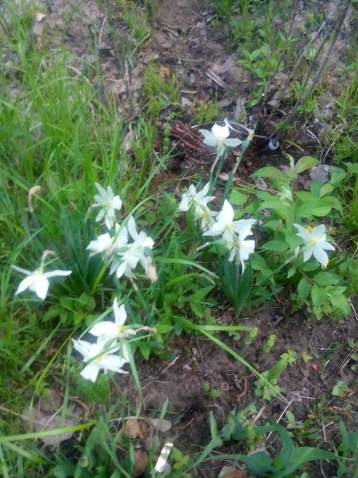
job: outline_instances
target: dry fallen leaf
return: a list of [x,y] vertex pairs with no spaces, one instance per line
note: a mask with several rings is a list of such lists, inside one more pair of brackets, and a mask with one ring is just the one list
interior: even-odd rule
[[135,141],[136,137],[136,135],[135,131],[131,129],[125,136],[123,143],[124,149],[127,153],[131,151],[133,146],[132,146]]
[[238,470],[233,467],[229,466],[224,466],[221,470],[218,476],[218,478],[246,478],[247,475],[243,472]]
[[183,107],[192,106],[192,101],[185,97],[181,97],[182,108]]
[[133,469],[132,474],[131,473],[132,478],[136,478],[142,475],[145,471],[149,461],[147,453],[141,449],[135,449],[134,452],[134,465]]
[[[53,430],[64,427],[69,427],[77,425],[80,420],[80,416],[83,415],[81,407],[80,408],[76,402],[70,402],[67,407],[65,419],[62,421],[62,399],[57,390],[49,389],[46,397],[40,399],[32,409],[24,409],[22,414],[28,423],[30,431],[39,432]],[[46,446],[56,446],[59,441],[67,440],[72,437],[73,432],[67,432],[58,435],[42,437],[41,439]]]
[[311,170],[310,174],[310,178],[313,180],[317,180],[320,184],[324,184],[328,181],[329,177],[329,166],[324,164],[319,164],[318,166],[314,166]]
[[34,16],[33,26],[32,29],[33,37],[37,44],[40,41],[46,21],[47,15],[46,15],[42,13],[36,13]]
[[254,178],[255,184],[257,188],[257,189],[262,190],[267,190],[269,189],[267,183],[261,178]]
[[127,419],[123,430],[124,435],[125,435],[130,438],[134,438],[138,437],[142,440],[144,436],[143,431],[143,422],[140,421],[135,419]]
[[150,419],[149,421],[153,427],[155,429],[161,432],[162,433],[164,433],[168,431],[172,428],[172,422],[164,419],[162,420],[155,418],[154,419]]

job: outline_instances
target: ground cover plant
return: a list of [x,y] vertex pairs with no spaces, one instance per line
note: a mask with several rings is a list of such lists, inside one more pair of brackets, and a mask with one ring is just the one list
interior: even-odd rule
[[342,2],[324,7],[310,1],[305,10],[296,1],[264,2],[240,0],[204,2],[133,1],[120,0],[89,2],[55,0],[50,5],[25,0],[0,4],[1,91],[0,160],[1,289],[0,354],[1,359],[0,464],[3,477],[40,476],[72,477],[189,476],[358,476],[357,381],[357,237],[356,97],[357,67],[354,4]]

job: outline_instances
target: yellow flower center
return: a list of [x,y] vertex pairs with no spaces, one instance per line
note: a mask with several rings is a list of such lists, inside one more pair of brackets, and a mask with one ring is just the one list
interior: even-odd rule
[[313,237],[307,245],[307,247],[313,246],[317,242],[315,238],[314,240]]

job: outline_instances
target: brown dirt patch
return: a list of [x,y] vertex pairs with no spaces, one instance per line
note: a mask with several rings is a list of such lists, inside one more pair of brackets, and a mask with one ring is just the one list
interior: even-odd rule
[[[250,414],[250,419],[257,424],[265,424],[270,420],[278,420],[287,404],[278,397],[268,402],[255,395],[255,376],[244,366],[225,351],[204,337],[182,336],[172,340],[169,346],[176,350],[176,357],[171,363],[152,358],[147,362],[137,363],[142,390],[142,403],[141,412],[149,417],[157,414],[168,399],[168,410],[166,418],[172,421],[173,428],[162,438],[173,442],[183,453],[191,455],[202,450],[210,440],[209,413],[213,413],[220,426],[225,425],[229,411],[239,412],[252,403],[258,412]],[[317,413],[317,422],[311,422],[319,431],[330,415],[335,414],[344,421],[349,430],[356,430],[357,399],[357,373],[350,370],[350,364],[341,367],[348,354],[346,343],[348,337],[357,338],[358,324],[352,317],[336,323],[327,318],[318,322],[307,318],[304,312],[298,312],[284,318],[279,309],[273,308],[253,316],[241,319],[239,324],[258,327],[258,335],[250,346],[244,348],[242,340],[235,340],[223,335],[219,338],[262,373],[272,367],[279,359],[281,355],[289,350],[296,351],[298,358],[297,363],[283,372],[278,381],[282,393],[289,404],[288,409],[294,414],[296,421],[300,422]],[[132,376],[118,376],[118,385],[134,407],[141,401]],[[345,381],[353,393],[349,401],[332,396],[331,392],[338,380]],[[214,462],[199,467],[201,476],[217,477],[222,465]],[[271,352],[261,357],[264,344],[270,334],[277,334],[275,345]],[[225,445],[220,451],[224,453],[238,453],[243,450],[241,443],[236,442]],[[336,426],[331,423],[325,432],[327,442],[334,441],[339,436]],[[276,453],[281,444],[273,439],[267,446],[268,452]],[[220,392],[218,397],[212,398],[203,390],[207,386]],[[320,477],[322,472],[313,465],[309,476]],[[306,363],[300,358],[304,352],[313,358]],[[304,445],[315,446],[315,442],[307,440]],[[320,400],[323,405],[318,413],[316,406]],[[330,464],[329,471],[334,474],[334,466]],[[281,423],[287,426],[287,421],[283,416]]]

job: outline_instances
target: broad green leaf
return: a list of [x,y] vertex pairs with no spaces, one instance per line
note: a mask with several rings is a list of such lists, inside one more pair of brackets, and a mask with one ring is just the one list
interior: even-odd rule
[[269,241],[262,246],[261,248],[265,250],[271,251],[280,252],[286,251],[289,247],[289,246],[286,242],[278,240],[271,240],[273,241]]
[[252,268],[255,270],[260,270],[268,268],[268,266],[265,260],[262,256],[257,253],[254,253],[251,260]]
[[[346,178],[347,174],[343,169],[338,167],[332,166],[330,166],[330,178],[331,176],[330,183],[332,184],[336,184],[340,183]],[[347,166],[348,172],[350,172],[348,167],[348,163]]]
[[315,199],[307,201],[299,207],[297,212],[298,216],[302,217],[306,217],[315,216],[320,217],[328,215],[332,208],[331,204],[327,202],[326,197],[321,199]]
[[234,220],[236,220],[241,219],[244,214],[244,212],[240,209],[235,209],[234,212]]
[[276,197],[276,195],[274,195],[266,191],[264,191],[258,190],[260,191],[256,191],[255,194],[256,197],[266,201],[266,200],[270,200]]
[[343,208],[341,202],[335,197],[331,196],[327,196],[320,200],[324,200],[325,201],[327,205],[331,205],[331,207],[343,213]]
[[198,302],[190,300],[189,303],[192,310],[194,312],[197,317],[202,318],[204,317],[204,313],[202,304]]
[[310,282],[305,278],[302,278],[299,283],[297,289],[299,297],[302,303],[306,300],[311,290],[312,286]]
[[157,217],[154,211],[150,210],[146,212],[145,216],[145,220],[146,224],[151,225],[155,223],[157,219]]
[[304,264],[302,268],[302,271],[306,272],[310,272],[315,270],[320,267],[320,264],[317,262],[308,262]]
[[333,273],[327,272],[319,272],[313,277],[313,281],[317,283],[318,285],[322,286],[333,285],[337,284],[341,281],[342,277],[338,275]]
[[145,360],[148,360],[150,353],[150,347],[148,343],[143,341],[139,341],[138,344],[140,351]]
[[340,295],[331,297],[331,302],[333,306],[338,308],[341,309],[344,315],[350,315],[351,313],[351,307],[349,302],[347,298],[342,294]]
[[278,229],[279,221],[278,219],[273,219],[275,220],[271,220],[262,225],[262,227],[266,227],[271,230],[274,231],[276,231]]
[[295,193],[296,197],[302,201],[303,202],[308,201],[314,199],[312,196],[311,192],[305,191],[299,191]]
[[249,56],[251,61],[254,61],[262,52],[261,47],[260,49],[254,50]]
[[181,462],[183,459],[183,455],[181,451],[178,448],[174,447],[172,449],[171,456],[172,454],[171,458],[176,462]]
[[193,294],[186,298],[189,300],[192,301],[199,301],[203,299],[213,288],[215,286],[209,285],[211,286],[204,287],[200,289]]
[[313,197],[313,198],[317,199],[321,198],[320,197],[321,186],[322,186],[320,182],[316,180],[313,180],[310,187],[311,193]]
[[157,327],[156,325],[156,329],[159,334],[164,334],[168,332],[173,329],[173,326],[168,324],[164,324],[165,323],[161,324],[160,323]]
[[288,177],[282,171],[277,168],[268,166],[270,167],[264,167],[254,172],[251,176],[252,177],[262,177],[281,180],[281,181],[288,182]]
[[332,296],[337,296],[343,294],[346,289],[346,287],[342,286],[326,286],[325,288],[326,292]]
[[312,288],[311,293],[311,297],[313,305],[318,308],[319,307],[323,304],[327,297],[327,295],[326,291],[322,288],[316,285],[315,284]]
[[[286,416],[288,420],[290,425],[296,425],[296,421],[294,416],[293,413],[288,410],[286,412]],[[293,448],[292,449],[293,451]]]
[[294,266],[292,266],[289,270],[287,274],[287,278],[289,278],[295,275],[296,271],[296,267]]
[[233,205],[241,206],[241,205],[245,204],[248,198],[248,196],[236,190],[232,190],[229,197],[229,202]]
[[324,459],[330,460],[334,459],[335,460],[340,457],[333,454],[317,448],[305,447],[299,447],[294,449],[291,459],[291,462],[298,465],[307,461],[320,460],[326,460]]
[[343,381],[338,381],[336,385],[334,386],[332,391],[332,395],[340,397],[343,397],[344,393],[349,391],[349,388],[347,384]]
[[287,222],[292,223],[294,219],[294,212],[292,206],[286,201],[282,201],[281,199],[277,198],[278,199],[273,199],[262,203],[256,212],[259,211],[266,209],[273,209],[277,215],[279,215],[281,218],[286,220]]
[[321,188],[320,193],[320,197],[322,197],[332,192],[334,188],[333,187],[330,183],[325,183]]
[[218,435],[218,430],[217,423],[213,415],[212,411],[210,411],[210,426],[211,438],[213,439],[217,437]]
[[301,173],[306,170],[311,168],[319,164],[319,161],[315,158],[308,156],[304,156],[298,160],[294,168],[294,171],[296,175]]

